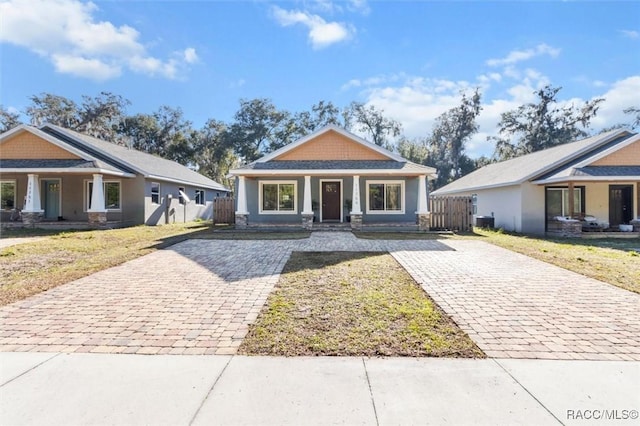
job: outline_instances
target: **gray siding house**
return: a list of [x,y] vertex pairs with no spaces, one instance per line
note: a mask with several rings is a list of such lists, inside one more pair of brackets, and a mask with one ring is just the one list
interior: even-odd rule
[[494,216],[495,226],[506,230],[534,234],[542,234],[555,231],[573,223],[578,230],[594,225],[601,229],[617,230],[622,225],[640,224],[640,136],[624,129],[612,131],[483,167],[435,191],[433,195],[468,195],[474,197],[477,216]]
[[152,225],[212,218],[214,198],[228,196],[229,190],[216,182],[178,163],[52,125],[45,125],[40,128],[22,125],[0,135],[0,190],[1,194],[0,219],[5,226],[20,221],[26,224],[41,222],[61,222],[111,226]]
[[240,227],[276,224],[300,225],[308,229],[312,228],[314,223],[341,223],[350,221],[352,228],[359,229],[364,225],[375,224],[417,225],[421,229],[429,229],[429,215],[427,199],[427,180],[435,176],[435,169],[410,162],[400,156],[333,125],[329,125],[251,163],[233,170],[229,173],[236,178],[237,197],[236,212],[236,226]]

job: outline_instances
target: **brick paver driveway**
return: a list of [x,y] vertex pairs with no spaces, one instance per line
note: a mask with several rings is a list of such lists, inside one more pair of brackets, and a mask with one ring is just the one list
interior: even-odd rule
[[398,241],[359,240],[350,233],[313,233],[305,240],[269,241],[190,240],[73,282],[0,309],[0,350],[132,353],[208,354],[235,353],[250,325],[256,318],[292,251],[389,251],[440,305],[478,344],[490,357],[640,360],[640,296],[533,259],[478,241],[451,240],[439,241],[424,240]]

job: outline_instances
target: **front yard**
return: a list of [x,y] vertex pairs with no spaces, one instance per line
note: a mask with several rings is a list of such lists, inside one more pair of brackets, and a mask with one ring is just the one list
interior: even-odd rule
[[351,356],[395,356],[484,357],[483,353],[471,340],[428,296],[391,255],[385,253],[347,252],[294,252],[284,268],[279,281],[257,320],[251,327],[240,348],[240,353],[254,355],[276,355],[293,356],[316,355]]

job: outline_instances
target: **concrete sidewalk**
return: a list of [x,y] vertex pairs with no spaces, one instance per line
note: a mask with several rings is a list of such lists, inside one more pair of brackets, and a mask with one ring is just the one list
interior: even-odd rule
[[140,425],[144,424],[165,425],[360,424],[376,425],[401,424],[521,424],[525,425],[586,424],[639,424],[637,415],[640,408],[640,362],[491,359],[486,360],[331,357],[297,358],[227,356],[151,356],[133,355],[29,353],[0,353],[0,423],[14,425],[92,425],[97,424]]

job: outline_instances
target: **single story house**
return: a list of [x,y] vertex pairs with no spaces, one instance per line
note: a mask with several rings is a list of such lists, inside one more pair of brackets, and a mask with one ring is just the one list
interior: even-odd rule
[[591,221],[601,223],[603,228],[617,229],[620,224],[627,224],[640,218],[640,136],[627,130],[615,130],[574,142],[561,145],[505,161],[487,165],[435,191],[435,195],[466,195],[474,197],[474,213],[479,216],[494,216],[495,226],[506,230],[534,234],[540,234],[557,229],[558,221],[584,220],[586,216]]
[[329,125],[253,162],[230,171],[231,175],[236,177],[236,226],[241,227],[274,224],[300,225],[308,229],[312,228],[314,223],[343,223],[349,221],[352,228],[358,229],[367,224],[418,224],[420,229],[429,229],[429,213],[427,199],[427,179],[435,177],[435,169],[410,162],[400,156],[334,125]]
[[125,226],[144,224],[152,225],[212,218],[214,197],[227,197],[229,190],[216,182],[175,162],[49,124],[38,128],[23,124],[0,135],[0,219],[4,226],[19,220],[28,225],[38,222],[61,222],[96,225]]

